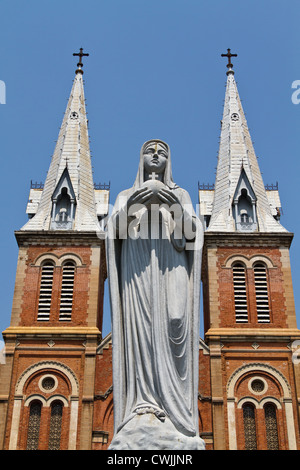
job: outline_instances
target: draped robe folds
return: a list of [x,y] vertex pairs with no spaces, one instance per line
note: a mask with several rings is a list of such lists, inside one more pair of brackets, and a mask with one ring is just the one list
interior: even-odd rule
[[[199,319],[202,226],[193,212],[196,235],[192,242],[185,238],[184,234],[174,237],[174,221],[169,211],[160,208],[157,220],[160,230],[155,233],[159,236],[152,238],[139,236],[145,210],[137,211],[131,235],[115,232],[117,222],[129,198],[142,184],[143,176],[142,147],[139,171],[134,187],[119,194],[112,215],[108,224],[107,254],[112,317],[113,365],[114,420],[115,434],[138,413],[150,409],[162,422],[167,416],[179,432],[187,436],[198,436],[198,410],[197,405],[198,385]],[[172,179],[169,153],[164,182],[169,190],[173,191],[183,207],[192,207],[188,193],[174,184]],[[162,238],[162,228],[165,234]]]

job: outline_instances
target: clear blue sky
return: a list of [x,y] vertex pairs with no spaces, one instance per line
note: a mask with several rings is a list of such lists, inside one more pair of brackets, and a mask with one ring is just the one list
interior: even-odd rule
[[[291,250],[292,270],[296,304],[299,308],[299,248],[300,226],[298,213],[300,106],[292,103],[292,81],[300,80],[299,1],[255,0],[84,0],[0,0],[1,25],[0,34],[0,79],[6,83],[6,105],[0,105],[1,129],[1,188],[2,194],[0,288],[0,330],[9,327],[18,249],[13,233],[28,220],[25,211],[29,193],[30,180],[44,182],[72,83],[77,60],[71,55],[82,47],[91,55],[84,60],[84,74],[95,182],[111,182],[111,203],[121,190],[131,186],[136,174],[141,144],[151,138],[162,138],[171,146],[174,180],[188,190],[194,203],[198,203],[197,182],[214,183],[226,77],[226,60],[219,56],[229,48],[239,56],[234,61],[235,75],[265,184],[278,182],[283,210],[282,224],[295,235]],[[104,334],[110,332],[109,308],[106,300]]]

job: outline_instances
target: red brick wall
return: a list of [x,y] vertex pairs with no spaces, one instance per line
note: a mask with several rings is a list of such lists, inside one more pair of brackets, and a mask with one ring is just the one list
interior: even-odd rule
[[[80,385],[79,396],[79,423],[80,421],[81,401],[82,387],[84,372],[84,348],[81,341],[75,341],[71,344],[66,340],[59,341],[55,338],[55,345],[51,348],[46,345],[49,340],[21,341],[19,346],[20,350],[17,349],[15,353],[15,365],[13,371],[9,404],[9,408],[6,431],[5,448],[8,449],[9,444],[15,392],[17,383],[22,374],[30,367],[41,362],[45,362],[53,361],[68,367],[73,371]],[[64,406],[63,413],[63,421],[61,445],[61,449],[67,449],[68,447],[70,408],[71,386],[67,375],[57,370],[49,364],[39,371],[30,375],[25,384],[23,390],[23,398],[20,422],[18,442],[18,449],[26,449],[27,437],[27,430],[29,414],[29,407],[24,405],[27,398],[37,395],[47,400],[54,396],[61,396],[68,402],[68,406]],[[47,449],[49,440],[50,415],[51,411],[48,406],[43,406],[42,410],[39,449]],[[39,381],[41,377],[49,374],[56,377],[58,382],[57,388],[47,393],[40,389],[39,385]],[[80,433],[80,428],[79,426],[77,442],[79,443]],[[47,346],[48,351],[44,351]]]
[[103,431],[108,433],[108,440],[107,444],[93,443],[93,449],[98,450],[103,450],[107,449],[112,439],[114,430],[113,423],[113,398],[112,387],[113,383],[112,372],[112,346],[111,343],[105,348],[104,347],[102,354],[97,355],[96,362],[95,391],[94,413],[93,422],[93,431]]
[[20,326],[33,326],[41,323],[45,326],[61,326],[62,322],[59,319],[59,307],[61,286],[62,274],[62,269],[59,267],[55,267],[54,271],[50,317],[50,322],[38,322],[37,317],[40,285],[41,269],[39,266],[34,266],[35,261],[40,255],[48,253],[53,254],[59,257],[65,254],[73,253],[78,255],[82,259],[83,266],[78,266],[75,271],[73,304],[71,321],[65,322],[70,326],[87,326],[87,318],[86,314],[87,310],[89,295],[90,266],[91,248],[74,246],[52,248],[41,246],[28,247],[26,275],[24,285],[24,292],[22,302],[22,308]]
[[220,327],[235,327],[242,328],[257,327],[256,302],[254,275],[253,269],[246,269],[246,276],[248,300],[248,324],[236,324],[235,319],[233,280],[232,270],[225,266],[227,259],[234,255],[241,255],[245,256],[249,259],[254,256],[263,255],[271,259],[275,268],[267,269],[269,284],[269,297],[271,313],[271,322],[268,324],[259,324],[259,328],[268,328],[272,327],[287,328],[287,319],[285,313],[285,301],[280,256],[280,250],[273,248],[262,248],[256,247],[252,248],[246,247],[230,247],[218,247],[217,254],[218,259],[217,263],[218,273],[220,312]]

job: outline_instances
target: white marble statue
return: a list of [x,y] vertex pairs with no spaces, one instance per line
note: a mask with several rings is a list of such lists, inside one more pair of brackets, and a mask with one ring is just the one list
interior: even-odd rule
[[195,216],[188,193],[175,184],[172,177],[170,151],[167,144],[159,140],[152,140],[145,143],[141,150],[138,173],[133,187],[120,193],[117,198],[112,215],[108,223],[107,254],[112,317],[114,424],[114,437],[109,449],[162,449],[203,449],[204,445],[198,434],[198,406],[199,305],[200,289],[201,253],[203,232],[199,219]]

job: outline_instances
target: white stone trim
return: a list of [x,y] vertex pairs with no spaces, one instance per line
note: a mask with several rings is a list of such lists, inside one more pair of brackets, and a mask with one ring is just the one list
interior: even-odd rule
[[[228,414],[227,412],[229,439],[229,450],[237,450],[237,445],[236,432],[232,432],[232,426],[236,427],[235,406],[234,407],[236,400],[234,396],[234,391],[237,381],[244,375],[254,371],[257,372],[267,373],[275,378],[281,385],[283,392],[283,401],[285,405],[286,426],[287,428],[289,450],[297,450],[296,442],[295,427],[291,390],[288,382],[282,373],[270,365],[259,363],[253,363],[251,364],[247,364],[235,370],[229,379],[227,385],[227,394]],[[268,401],[272,401],[279,409],[278,402],[274,397],[264,397],[260,402],[252,397],[245,397],[239,401],[238,405],[239,409],[245,401],[250,401],[259,405],[259,407],[263,407]]]
[[274,376],[279,382],[283,390],[284,398],[291,398],[291,392],[290,387],[286,379],[280,371],[269,365],[260,363],[254,363],[250,364],[246,364],[235,370],[228,381],[227,388],[227,398],[234,398],[234,389],[237,381],[241,376],[253,371],[257,372],[261,371],[269,374]]
[[[45,374],[45,375],[41,377],[38,383],[40,390],[46,393],[52,393],[56,389],[58,385],[58,381],[56,376],[52,374]],[[50,390],[44,389],[42,385],[42,382],[48,377],[53,379],[55,383],[54,382],[54,387]]]
[[[9,445],[9,450],[16,450],[17,446],[20,423],[21,408],[24,397],[24,387],[27,380],[35,373],[46,369],[50,369],[58,371],[65,375],[69,379],[71,386],[71,406],[69,430],[69,450],[75,450],[76,446],[78,422],[78,411],[79,389],[79,384],[75,374],[67,365],[56,361],[43,361],[32,365],[25,370],[18,379],[16,386],[12,420],[12,424]],[[64,405],[68,407],[68,403],[66,399],[60,395],[51,396],[48,400],[38,394],[34,394],[27,398],[25,402],[26,407],[34,399],[39,399],[46,406],[50,406],[51,402],[55,399],[63,401]],[[45,376],[51,374],[45,374]]]
[[232,268],[233,264],[237,262],[241,262],[247,269],[249,266],[249,258],[244,255],[238,254],[234,254],[236,255],[232,255],[228,258],[227,259],[224,265],[225,268]]
[[58,400],[56,401],[60,401],[63,403],[64,407],[69,407],[69,404],[67,399],[63,396],[59,394],[55,395],[52,396],[47,399],[41,395],[37,394],[35,394],[26,398],[24,405],[25,407],[29,407],[32,402],[36,400],[41,402],[43,406],[47,408],[51,407],[52,402]]
[[52,253],[44,253],[40,255],[36,258],[36,260],[31,264],[34,266],[40,267],[48,260],[53,262],[56,267],[59,258],[58,257],[58,256]]
[[81,257],[79,255],[72,253],[68,253],[63,255],[59,258],[59,264],[57,265],[61,266],[68,261],[73,261],[77,267],[80,266],[84,265],[83,264]]
[[233,263],[238,262],[240,262],[244,264],[247,269],[249,269],[253,268],[254,264],[258,262],[264,263],[268,269],[275,268],[276,268],[270,258],[264,255],[255,255],[251,257],[247,257],[246,255],[236,254],[229,256],[226,260],[223,267],[228,268],[232,268]]
[[244,397],[238,401],[237,405],[237,409],[241,409],[245,403],[252,403],[255,407],[257,409],[263,409],[266,404],[269,403],[273,403],[276,407],[278,409],[282,409],[281,403],[280,402],[277,398],[271,397],[264,397],[263,399],[259,400],[253,397],[247,396],[248,397]]
[[259,403],[259,409],[263,409],[266,404],[269,403],[273,403],[277,408],[278,409],[282,409],[282,406],[280,402],[277,398],[271,397],[264,397]]
[[59,401],[63,403],[64,407],[69,407],[69,405],[68,401],[64,396],[57,394],[58,395],[54,395],[47,399],[46,406],[47,407],[51,407],[52,402],[55,401]]
[[250,258],[251,267],[254,267],[254,264],[258,262],[265,264],[268,269],[275,268],[276,268],[270,258],[264,255],[255,255]]
[[232,450],[237,450],[237,443],[236,426],[235,405],[235,400],[230,399],[232,400],[227,399],[227,412],[228,424],[229,444],[229,449]]
[[256,398],[247,396],[248,397],[244,397],[238,401],[237,406],[238,409],[241,409],[245,403],[249,403],[253,404],[255,408],[259,408],[259,402]]
[[73,253],[65,253],[62,255],[60,257],[53,253],[43,253],[37,257],[32,265],[35,266],[40,267],[44,262],[49,260],[53,262],[56,267],[61,267],[65,262],[69,261],[73,261],[77,267],[79,266],[83,266],[82,258],[78,255]]
[[42,406],[46,406],[47,400],[42,395],[38,394],[33,394],[35,395],[30,395],[29,398],[28,396],[24,402],[24,406],[28,407],[29,405],[30,407],[31,402],[36,400],[41,402]]
[[22,397],[15,397],[14,401],[12,419],[10,438],[9,445],[9,450],[16,450],[17,448],[18,437],[19,429],[20,418],[22,402]]
[[24,371],[18,380],[16,387],[16,394],[19,395],[23,394],[23,389],[26,381],[32,374],[45,369],[50,369],[57,370],[61,372],[68,377],[70,381],[72,390],[72,396],[77,396],[79,393],[79,385],[76,377],[73,371],[69,367],[62,363],[54,361],[44,361],[32,365]]
[[78,413],[79,403],[78,399],[73,398],[72,400],[71,398],[70,420],[69,431],[69,442],[68,449],[71,450],[76,450],[77,429],[78,427]]
[[[268,387],[267,381],[262,377],[260,376],[255,376],[251,378],[250,378],[248,382],[248,388],[250,392],[256,395],[261,395],[265,393],[267,391]],[[251,386],[253,381],[256,381],[254,380],[259,380],[264,383],[264,388],[261,392],[257,392],[252,389]]]
[[296,438],[295,431],[294,421],[293,406],[292,400],[284,400],[285,404],[285,412],[286,416],[287,430],[289,446],[289,450],[297,450]]

